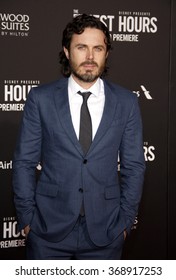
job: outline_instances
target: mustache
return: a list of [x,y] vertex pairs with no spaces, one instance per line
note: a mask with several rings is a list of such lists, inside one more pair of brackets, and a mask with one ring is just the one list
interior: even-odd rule
[[97,66],[98,68],[98,64],[96,62],[92,61],[86,61],[82,63],[81,62],[80,66],[89,65]]

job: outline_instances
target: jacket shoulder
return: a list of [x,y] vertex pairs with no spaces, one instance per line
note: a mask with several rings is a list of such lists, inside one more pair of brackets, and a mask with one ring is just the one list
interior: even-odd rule
[[42,95],[42,96],[44,95],[48,95],[49,93],[49,95],[53,92],[59,88],[61,88],[65,86],[67,86],[68,80],[69,79],[64,78],[54,81],[44,84],[42,84],[36,87],[32,88],[31,92],[33,92],[39,96]]
[[124,99],[133,99],[131,100],[137,99],[137,95],[135,93],[128,89],[118,84],[105,80],[104,82],[105,88],[105,90],[110,90],[117,98]]

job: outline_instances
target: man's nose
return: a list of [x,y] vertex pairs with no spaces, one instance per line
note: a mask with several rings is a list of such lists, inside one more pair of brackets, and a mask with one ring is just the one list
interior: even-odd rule
[[92,48],[88,48],[87,51],[87,59],[92,60],[94,56],[94,53]]

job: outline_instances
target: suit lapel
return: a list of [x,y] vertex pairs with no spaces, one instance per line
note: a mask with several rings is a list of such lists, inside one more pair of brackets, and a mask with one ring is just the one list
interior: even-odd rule
[[93,141],[88,153],[90,153],[96,146],[102,138],[107,131],[112,122],[116,111],[117,103],[117,99],[112,91],[107,85],[105,82],[105,102],[104,109],[101,121],[96,134]]
[[68,96],[68,80],[66,79],[62,80],[64,81],[57,89],[57,90],[54,94],[54,99],[58,116],[61,124],[66,133],[71,141],[77,149],[81,154],[83,153],[79,142],[76,135],[72,122],[70,111]]

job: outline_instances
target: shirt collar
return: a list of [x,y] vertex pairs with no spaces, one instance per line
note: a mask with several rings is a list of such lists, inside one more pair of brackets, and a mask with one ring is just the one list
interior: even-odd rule
[[102,94],[104,94],[104,85],[102,79],[98,78],[97,80],[88,90],[84,89],[78,84],[76,82],[71,75],[69,78],[68,85],[69,91],[72,96],[78,92],[79,91],[84,92],[89,91],[94,95],[97,97]]

